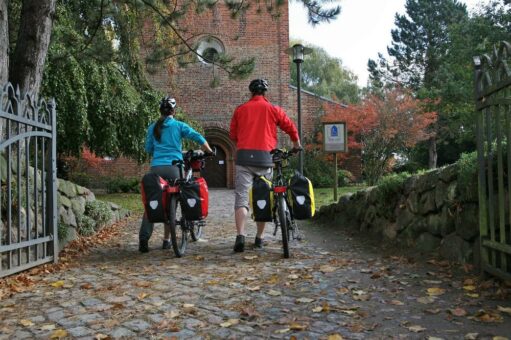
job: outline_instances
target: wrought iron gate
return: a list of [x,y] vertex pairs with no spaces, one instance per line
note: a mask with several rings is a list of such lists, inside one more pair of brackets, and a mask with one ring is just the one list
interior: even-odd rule
[[58,260],[58,240],[56,190],[56,114],[54,100],[47,104],[44,100],[37,103],[29,96],[21,97],[19,92],[10,84],[6,84],[0,91],[0,178],[1,182],[0,201],[0,278],[47,262]]
[[481,256],[482,269],[486,272],[505,279],[511,279],[511,178],[510,174],[511,168],[511,72],[510,68],[511,54],[511,44],[503,41],[500,46],[496,46],[492,54],[474,58],[475,66],[475,88],[477,115],[477,145],[479,173],[479,213]]

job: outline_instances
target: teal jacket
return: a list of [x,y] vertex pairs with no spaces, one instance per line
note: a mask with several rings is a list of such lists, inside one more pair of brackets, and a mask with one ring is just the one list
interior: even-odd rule
[[190,139],[202,145],[206,142],[205,138],[186,123],[176,120],[172,117],[168,116],[163,123],[161,131],[161,140],[158,142],[155,138],[153,132],[156,123],[152,123],[149,127],[147,133],[145,145],[145,149],[152,157],[151,166],[172,165],[172,161],[177,160],[182,160],[182,139]]

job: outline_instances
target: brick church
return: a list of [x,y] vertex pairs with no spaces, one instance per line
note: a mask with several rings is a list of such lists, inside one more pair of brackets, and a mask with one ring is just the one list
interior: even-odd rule
[[[233,19],[229,10],[223,2],[219,2],[210,10],[197,14],[192,11],[190,16],[180,20],[179,24],[190,44],[197,47],[197,51],[202,54],[225,53],[238,59],[255,57],[255,69],[247,80],[230,80],[226,72],[198,57],[195,62],[182,67],[176,67],[170,74],[167,68],[160,72],[148,74],[148,78],[155,88],[175,97],[179,106],[189,115],[203,126],[207,141],[218,149],[216,159],[208,161],[204,175],[210,187],[234,188],[235,146],[229,138],[229,126],[231,117],[236,107],[250,98],[248,87],[250,80],[256,78],[266,78],[270,86],[267,96],[272,103],[282,107],[296,123],[297,99],[297,88],[289,85],[290,77],[290,67],[295,67],[286,51],[289,47],[289,15],[288,2],[284,1],[282,6],[277,9],[278,13],[269,13],[264,10],[259,12],[255,5]],[[325,105],[341,108],[345,106],[305,91],[301,92],[303,136],[309,136],[318,122]],[[358,157],[350,157],[344,167],[351,171],[357,178],[360,174],[360,162]],[[210,86],[215,76],[219,79],[218,86]]]

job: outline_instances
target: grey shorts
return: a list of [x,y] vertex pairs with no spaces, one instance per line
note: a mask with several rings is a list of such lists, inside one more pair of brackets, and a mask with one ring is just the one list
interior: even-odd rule
[[273,168],[266,168],[248,166],[244,166],[236,165],[235,190],[235,209],[242,207],[245,207],[248,211],[249,207],[249,197],[248,193],[253,181],[254,176],[263,176],[270,180],[272,179],[273,175]]

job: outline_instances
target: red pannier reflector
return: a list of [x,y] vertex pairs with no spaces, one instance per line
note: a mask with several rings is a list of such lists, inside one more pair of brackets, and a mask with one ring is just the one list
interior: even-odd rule
[[287,187],[285,186],[277,186],[274,188],[274,192],[277,193],[285,193],[287,189]]
[[200,171],[201,169],[201,162],[200,160],[196,160],[191,162],[191,167],[193,171]]
[[175,193],[179,193],[179,187],[177,186],[169,186],[168,188],[167,186],[166,192],[171,194]]

